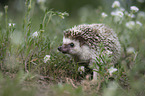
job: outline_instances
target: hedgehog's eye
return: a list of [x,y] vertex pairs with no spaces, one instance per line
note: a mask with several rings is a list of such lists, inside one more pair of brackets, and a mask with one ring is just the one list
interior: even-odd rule
[[70,43],[70,46],[73,47],[74,47],[74,43]]

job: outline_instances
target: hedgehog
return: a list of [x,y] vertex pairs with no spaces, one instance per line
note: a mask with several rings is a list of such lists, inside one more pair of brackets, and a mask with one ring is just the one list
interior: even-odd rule
[[[111,55],[112,56],[111,63],[114,64],[116,63],[120,56],[121,52],[121,46],[118,38],[116,33],[110,28],[104,24],[82,24],[80,25],[72,27],[74,28],[66,29],[64,32],[63,42],[62,46],[59,46],[58,49],[61,52],[65,54],[69,54],[70,56],[74,58],[74,61],[81,65],[82,64],[91,66],[92,64],[97,62],[96,58],[100,58],[101,59],[99,56],[99,54],[101,50],[100,44],[103,44],[103,50],[102,54],[106,55],[107,54]],[[97,74],[98,76],[97,69],[98,71],[98,66],[96,65],[97,66],[96,69],[93,69],[93,80],[97,80]]]

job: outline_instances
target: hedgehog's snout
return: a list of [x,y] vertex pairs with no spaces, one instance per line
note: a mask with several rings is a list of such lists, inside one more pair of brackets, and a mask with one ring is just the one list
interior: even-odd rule
[[68,53],[69,52],[69,48],[65,46],[60,46],[59,45],[58,50],[64,54]]
[[60,46],[59,45],[58,50],[61,51],[62,46]]

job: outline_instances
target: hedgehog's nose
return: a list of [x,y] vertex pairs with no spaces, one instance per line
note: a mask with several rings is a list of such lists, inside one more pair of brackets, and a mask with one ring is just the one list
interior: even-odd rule
[[58,50],[61,51],[62,46],[60,46],[59,45]]

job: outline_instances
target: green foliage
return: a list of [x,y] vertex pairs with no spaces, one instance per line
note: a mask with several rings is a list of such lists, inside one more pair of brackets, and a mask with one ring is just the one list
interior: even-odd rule
[[35,92],[36,93],[34,89],[35,88],[33,88],[30,86],[26,86],[24,85],[22,80],[27,79],[25,78],[26,76],[27,75],[22,72],[19,72],[15,78],[13,79],[12,79],[9,77],[8,76],[4,77],[2,76],[4,75],[0,74],[0,87],[1,85],[0,90],[0,96],[35,96]]
[[84,96],[85,95],[82,89],[82,87],[79,87],[75,89],[70,85],[68,84],[63,85],[61,84],[56,85],[58,86],[53,86],[53,90],[57,91],[53,93],[55,94],[52,95],[59,96],[82,96],[83,95]]
[[[78,10],[78,17],[74,19],[70,17],[65,19],[65,16],[68,16],[68,13],[64,12],[53,11],[52,9],[47,9],[45,2],[37,2],[33,0],[26,0],[25,5],[25,10],[23,15],[17,14],[23,17],[16,19],[12,19],[14,14],[8,13],[12,11],[9,6],[5,6],[5,12],[0,12],[0,31],[0,68],[1,72],[0,77],[0,96],[33,96],[37,94],[42,96],[46,93],[48,96],[54,95],[65,96],[84,96],[89,94],[97,96],[95,94],[106,96],[120,96],[124,95],[139,96],[144,96],[144,71],[145,43],[145,21],[144,17],[139,17],[139,13],[134,13],[130,9],[126,15],[127,10],[122,11],[123,17],[119,18],[114,15],[114,16],[107,14],[107,17],[101,17],[101,13],[103,12],[103,7],[100,6],[97,10],[91,7],[87,6],[82,7]],[[119,38],[122,46],[122,52],[120,60],[114,66],[118,70],[110,75],[109,70],[112,66],[108,64],[111,62],[111,57],[108,55],[103,55],[102,53],[104,50],[102,45],[99,55],[100,58],[96,57],[96,63],[91,67],[95,68],[97,64],[99,66],[99,70],[97,71],[100,75],[96,85],[94,83],[90,83],[90,81],[87,81],[86,85],[82,83],[87,78],[86,73],[82,76],[78,71],[78,66],[75,62],[65,55],[57,52],[57,47],[62,43],[63,30],[71,25],[79,23],[104,23],[114,29],[115,32],[117,32]],[[121,7],[112,9],[117,11],[121,11]],[[68,78],[73,81],[71,83],[67,81],[67,77]],[[128,24],[132,24],[132,22],[128,22],[133,20],[133,25],[128,26]],[[44,56],[48,56],[45,62],[44,60]],[[136,15],[133,19],[130,15]],[[50,84],[47,89],[46,84]],[[36,87],[44,87],[39,90],[40,89]],[[52,85],[52,87],[49,86]],[[77,88],[75,86],[76,84]]]

